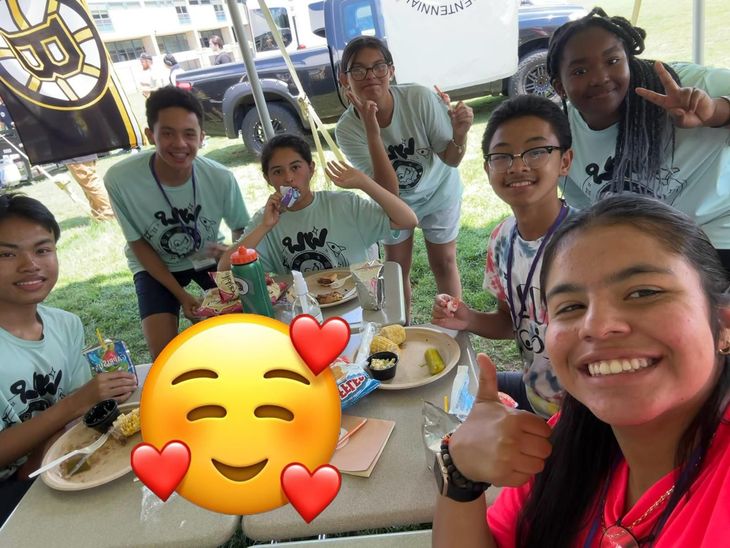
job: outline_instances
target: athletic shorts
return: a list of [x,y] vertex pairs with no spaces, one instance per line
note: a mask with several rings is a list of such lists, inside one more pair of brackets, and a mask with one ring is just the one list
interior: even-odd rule
[[[425,216],[419,220],[418,227],[422,229],[426,241],[436,244],[445,244],[453,241],[458,237],[461,203],[460,199],[458,203],[446,208],[432,213]],[[404,242],[413,235],[413,230],[404,230],[400,229],[398,236],[384,239],[383,242],[386,245],[393,245]]]
[[[142,320],[153,314],[162,313],[168,313],[178,316],[180,311],[180,303],[169,290],[146,271],[141,271],[134,274],[134,281],[138,302],[140,316]],[[192,269],[171,273],[182,287],[186,287],[194,280],[198,286],[205,290],[215,287],[215,284],[208,272],[215,272],[217,267],[213,266],[207,269],[199,271]]]

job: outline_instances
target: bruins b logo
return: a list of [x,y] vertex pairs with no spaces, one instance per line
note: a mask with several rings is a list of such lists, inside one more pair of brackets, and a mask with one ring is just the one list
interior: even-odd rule
[[[61,110],[75,110],[85,108],[101,99],[107,89],[109,81],[109,68],[106,54],[101,40],[84,7],[76,0],[5,0],[5,9],[0,9],[0,81],[19,96],[42,107]],[[44,4],[44,9],[37,9]]]

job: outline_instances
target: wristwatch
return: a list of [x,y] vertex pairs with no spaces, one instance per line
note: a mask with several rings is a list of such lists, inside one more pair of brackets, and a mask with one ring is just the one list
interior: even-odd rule
[[451,458],[449,451],[449,442],[451,434],[447,434],[442,441],[440,451],[436,454],[433,468],[438,489],[441,495],[459,502],[469,502],[478,499],[491,484],[484,482],[475,482],[464,477],[456,468]]

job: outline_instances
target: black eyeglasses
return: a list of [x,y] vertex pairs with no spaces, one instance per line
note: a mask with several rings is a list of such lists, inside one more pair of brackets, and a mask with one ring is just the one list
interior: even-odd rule
[[379,62],[370,67],[356,66],[347,71],[346,74],[348,74],[356,81],[363,81],[367,76],[367,74],[370,70],[376,78],[382,78],[388,74],[390,63],[386,62]]
[[501,153],[492,153],[485,155],[485,159],[489,166],[489,168],[495,172],[505,172],[512,167],[515,158],[521,158],[526,167],[530,169],[538,169],[544,166],[547,162],[551,153],[556,150],[562,151],[564,147],[556,146],[541,146],[528,149],[519,154]]

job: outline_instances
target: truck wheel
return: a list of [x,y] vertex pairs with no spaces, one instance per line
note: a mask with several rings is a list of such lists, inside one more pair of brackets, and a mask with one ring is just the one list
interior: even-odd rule
[[[265,141],[265,137],[262,125],[256,108],[252,107],[245,116],[242,122],[241,127],[242,138],[247,149],[257,155],[260,155]],[[303,131],[298,119],[290,110],[283,106],[276,103],[267,103],[268,108],[273,128],[276,134],[288,133],[297,135],[303,137]]]
[[554,101],[559,101],[559,97],[551,86],[546,64],[547,56],[547,49],[539,49],[530,52],[523,56],[519,63],[516,73],[508,79],[507,92],[510,97],[527,94],[534,94],[548,98]]

